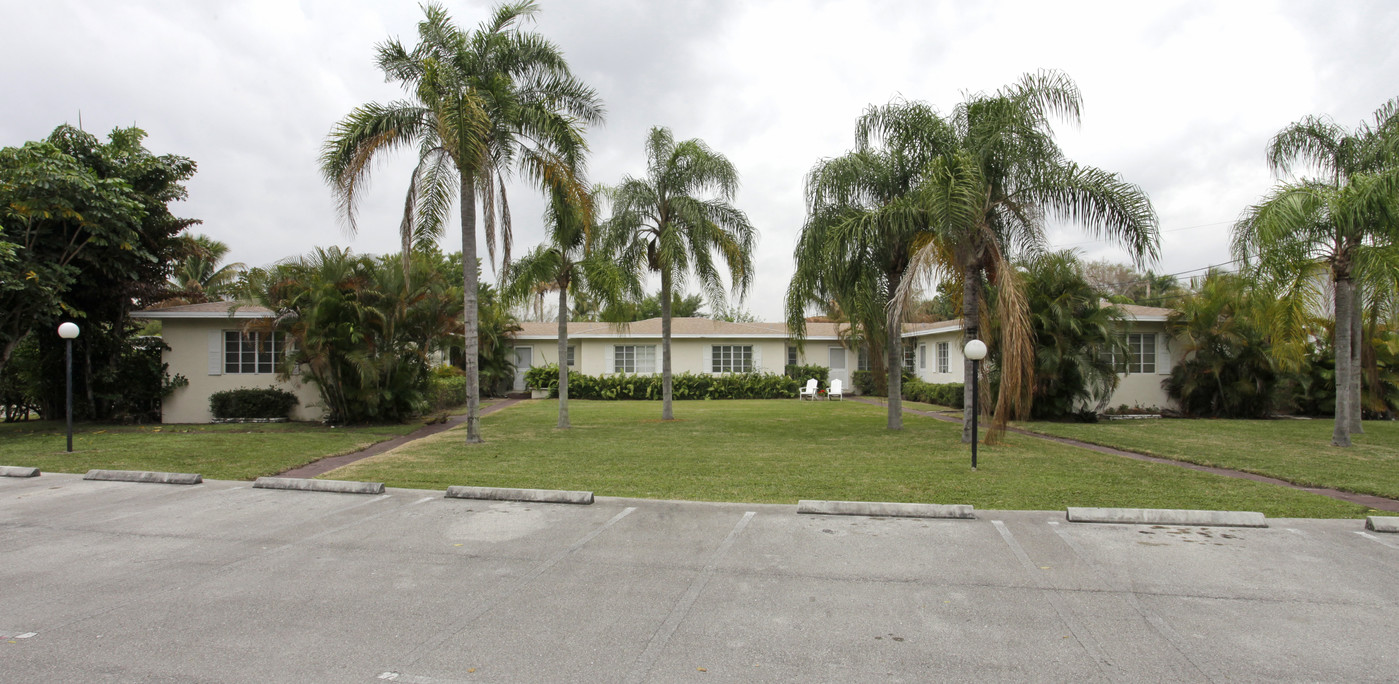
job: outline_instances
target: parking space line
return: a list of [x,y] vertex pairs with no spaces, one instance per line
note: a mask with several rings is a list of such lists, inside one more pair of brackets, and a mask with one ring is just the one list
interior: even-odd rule
[[1097,564],[1092,562],[1079,543],[1055,521],[1050,521],[1050,526],[1056,534],[1084,564],[1088,566],[1101,585],[1109,590],[1122,596],[1131,608],[1173,647],[1196,671],[1200,676],[1210,681],[1222,681],[1224,677],[1207,666],[1197,661],[1190,655],[1193,645],[1178,632],[1163,618],[1145,606],[1130,587],[1121,587],[1103,572]]
[[1362,537],[1393,549],[1399,549],[1399,545],[1380,538],[1365,531],[1355,531],[1354,533]]
[[702,570],[691,583],[686,593],[671,610],[667,617],[648,641],[647,647],[637,659],[626,681],[631,684],[644,681],[651,670],[660,654],[689,612],[713,576],[718,562],[727,553],[737,538],[755,516],[755,511],[747,511],[715,551],[711,554]]
[[1027,575],[1042,590],[1045,597],[1083,650],[1089,655],[1100,674],[1110,681],[1122,681],[1125,674],[1114,666],[1090,632],[1079,622],[1058,589],[1049,583],[1010,531],[1004,522],[992,519],[992,523],[1018,560]]
[[503,591],[480,602],[462,618],[450,625],[435,637],[420,644],[409,652],[405,658],[404,664],[410,666],[427,654],[461,632],[504,600],[512,596],[541,575],[580,549],[595,538],[638,509],[634,506],[626,508],[602,525],[576,541],[568,547],[543,561],[528,573],[518,578],[504,587]]

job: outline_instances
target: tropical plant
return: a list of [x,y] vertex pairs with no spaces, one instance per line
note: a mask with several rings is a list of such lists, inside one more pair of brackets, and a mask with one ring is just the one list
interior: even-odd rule
[[1280,185],[1258,204],[1249,208],[1235,225],[1232,247],[1235,257],[1249,261],[1252,273],[1280,292],[1296,312],[1279,327],[1285,363],[1298,364],[1308,330],[1301,324],[1317,306],[1322,269],[1329,270],[1333,295],[1335,368],[1338,387],[1332,445],[1350,446],[1350,434],[1363,431],[1361,417],[1362,313],[1366,303],[1357,294],[1356,278],[1393,282],[1393,272],[1399,269],[1399,97],[1376,110],[1373,123],[1363,123],[1352,133],[1327,118],[1310,116],[1289,125],[1271,140],[1267,154],[1269,166],[1278,174],[1289,174],[1296,165],[1320,172],[1320,178],[1298,180]]
[[1277,302],[1269,293],[1256,290],[1248,279],[1235,274],[1212,272],[1195,283],[1194,292],[1178,301],[1177,308],[1168,317],[1167,330],[1173,339],[1181,341],[1183,360],[1173,368],[1170,376],[1161,385],[1186,415],[1240,418],[1263,418],[1272,411],[1279,374],[1271,352],[1272,343],[1266,321],[1275,314],[1269,311]]
[[479,324],[477,330],[477,364],[480,370],[476,391],[491,396],[502,396],[513,384],[516,372],[513,353],[513,336],[522,329],[504,298],[498,295],[498,290],[483,282],[480,287],[480,297]]
[[167,303],[198,303],[223,299],[235,289],[241,272],[246,270],[246,265],[240,262],[219,265],[230,250],[227,244],[201,234],[180,236],[178,250],[169,284],[174,298]]
[[[957,279],[961,282],[964,343],[980,336],[985,286],[996,287],[1001,339],[991,341],[999,350],[1000,389],[995,406],[995,426],[1003,426],[1008,419],[1027,417],[1032,405],[1034,352],[1027,304],[1017,272],[1009,261],[1014,252],[1033,254],[1045,246],[1045,219],[1050,216],[1078,223],[1095,236],[1118,243],[1136,261],[1154,260],[1160,252],[1156,217],[1145,191],[1112,173],[1068,160],[1053,138],[1051,116],[1078,124],[1082,99],[1075,82],[1060,72],[1042,70],[994,93],[969,95],[948,118],[954,143],[927,166],[915,208],[927,214],[934,233],[918,243],[909,271],[915,276],[904,279],[897,301],[907,303],[917,295],[919,281]],[[896,130],[896,112],[870,120],[870,132]],[[971,385],[967,386],[963,440],[971,441]],[[965,378],[974,374],[973,361],[964,360]]]
[[630,234],[629,242],[617,250],[623,262],[639,264],[660,276],[662,335],[662,420],[673,420],[671,342],[672,296],[676,285],[683,285],[692,271],[713,306],[723,307],[726,297],[714,256],[721,258],[730,270],[733,291],[741,298],[754,279],[751,255],[757,234],[744,213],[731,205],[738,189],[738,173],[730,162],[697,138],[676,143],[670,129],[655,126],[646,140],[647,171],[645,177],[626,176],[612,191],[612,218],[617,234]]
[[[551,200],[544,217],[545,241],[516,263],[503,290],[506,300],[517,300],[530,296],[541,283],[558,292],[558,360],[567,359],[569,295],[584,292],[605,302],[616,302],[625,297],[637,298],[641,292],[639,263],[619,261],[602,246],[619,246],[625,240],[607,235],[605,231],[616,230],[615,224],[599,224],[595,219],[594,193],[575,198],[563,186],[556,186],[551,194]],[[568,399],[569,394],[566,364],[560,363],[557,387],[559,402],[557,428],[569,429]]]
[[800,345],[805,333],[805,310],[812,305],[826,305],[849,324],[851,348],[869,347],[871,359],[887,374],[887,428],[893,430],[902,429],[901,386],[901,308],[889,305],[904,281],[919,239],[930,235],[932,217],[918,207],[914,198],[930,164],[954,143],[953,128],[927,104],[898,102],[882,107],[869,107],[857,123],[856,148],[843,156],[818,162],[808,175],[806,186],[807,217],[794,254],[796,268],[788,289],[786,311],[788,325]]
[[405,272],[412,247],[437,241],[454,200],[459,201],[462,243],[463,297],[467,386],[467,443],[480,442],[478,349],[479,297],[476,238],[478,196],[483,206],[488,253],[494,266],[498,225],[503,274],[508,274],[511,231],[505,184],[510,174],[519,169],[533,183],[544,186],[579,177],[585,148],[580,126],[602,121],[602,107],[596,94],[573,76],[557,45],[519,27],[538,12],[538,4],[528,0],[496,6],[490,19],[468,33],[456,27],[443,9],[435,4],[424,5],[425,18],[418,26],[419,43],[410,51],[394,39],[378,45],[378,64],[388,79],[400,82],[411,99],[384,104],[372,103],[359,107],[338,124],[326,142],[321,159],[323,173],[334,188],[352,231],[357,197],[379,153],[415,145],[419,161],[410,179],[400,231]]

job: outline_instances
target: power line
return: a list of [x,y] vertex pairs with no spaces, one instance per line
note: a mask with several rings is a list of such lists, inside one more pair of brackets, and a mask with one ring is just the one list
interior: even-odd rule
[[[1232,225],[1235,221],[1222,221],[1211,223],[1194,225],[1176,228],[1160,231],[1162,233],[1171,233],[1207,227],[1211,227],[1223,225]],[[1055,246],[1050,247],[1056,250],[1070,247],[1094,244],[1101,244],[1101,241],[1095,239]]]

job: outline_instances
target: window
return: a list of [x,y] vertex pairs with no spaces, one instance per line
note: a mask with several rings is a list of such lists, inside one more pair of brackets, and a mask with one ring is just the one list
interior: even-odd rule
[[926,369],[927,366],[926,361],[926,345],[919,345],[918,350],[918,365],[919,369]]
[[614,372],[621,373],[655,373],[655,345],[619,345],[614,348]]
[[575,366],[575,345],[568,345],[566,349],[566,365],[570,367]]
[[936,347],[936,372],[941,373],[949,373],[949,343],[945,342],[939,342]]
[[269,374],[275,372],[284,355],[285,339],[281,334],[260,332],[242,333],[235,331],[224,331],[224,374]]
[[902,347],[902,369],[911,371],[914,370],[915,362],[915,350],[914,346],[905,343]]
[[869,350],[865,347],[861,347],[858,352],[857,359],[857,371],[870,371]]
[[1125,339],[1128,354],[1122,358],[1117,358],[1110,352],[1103,354],[1103,358],[1111,362],[1118,373],[1154,373],[1156,369],[1156,335],[1152,333],[1133,333],[1118,338]]
[[753,345],[716,345],[711,348],[711,373],[745,373],[753,371]]
[[797,365],[798,361],[797,346],[787,346],[787,365]]

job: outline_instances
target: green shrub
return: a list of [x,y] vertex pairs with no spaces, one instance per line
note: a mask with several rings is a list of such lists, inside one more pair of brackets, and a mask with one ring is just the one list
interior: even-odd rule
[[213,393],[210,397],[210,408],[215,418],[225,419],[230,418],[257,419],[288,418],[291,409],[299,404],[299,400],[292,392],[271,386],[264,389],[256,388],[242,388]]
[[460,406],[466,403],[466,379],[464,373],[458,369],[452,369],[459,371],[455,374],[447,374],[434,372],[428,381],[429,412],[443,411]]
[[856,370],[851,375],[852,384],[858,393],[866,396],[875,394],[875,379],[872,371],[862,371]]
[[817,379],[820,386],[827,386],[829,377],[829,368],[817,365],[792,365],[788,364],[785,368],[784,374],[788,377],[795,379],[800,386],[804,386],[807,380],[813,378]]
[[906,400],[958,408],[963,408],[963,383],[932,384],[913,378],[904,380],[902,387],[902,397]]
[[[798,382],[790,377],[768,373],[742,373],[718,375],[683,373],[672,375],[672,398],[678,400],[796,398],[798,390]],[[601,376],[587,376],[574,371],[569,373],[569,397],[577,399],[624,400],[659,400],[663,392],[661,375],[636,375],[620,374]],[[533,389],[548,389],[551,397],[558,397],[558,365],[550,365],[530,369],[526,374],[526,382]]]

